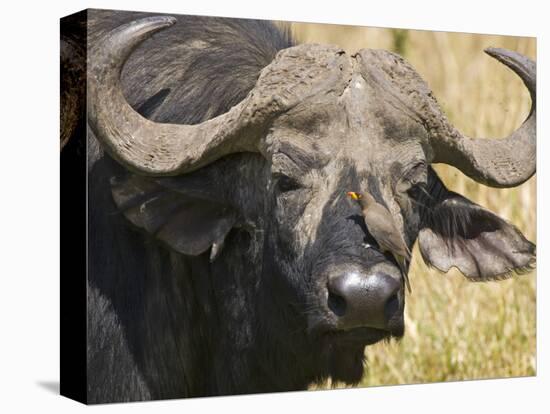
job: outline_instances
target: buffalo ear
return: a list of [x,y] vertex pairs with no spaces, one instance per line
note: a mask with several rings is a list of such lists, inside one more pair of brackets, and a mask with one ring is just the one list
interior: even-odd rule
[[446,189],[436,175],[438,190],[429,192],[436,195],[423,217],[423,224],[418,237],[420,251],[425,262],[446,273],[451,267],[456,267],[469,279],[475,281],[483,281],[507,278],[515,273],[521,273],[533,269],[536,262],[536,246],[526,239],[516,227],[489,211],[461,196]]
[[127,219],[136,226],[163,242],[179,253],[195,256],[203,253],[212,247],[211,254],[211,261],[220,252],[225,238],[237,221],[237,214],[234,209],[217,200],[207,198],[210,195],[192,188],[187,192],[185,185],[177,185],[177,178],[155,179],[129,174],[123,177],[119,177],[111,179],[111,186],[114,202]]

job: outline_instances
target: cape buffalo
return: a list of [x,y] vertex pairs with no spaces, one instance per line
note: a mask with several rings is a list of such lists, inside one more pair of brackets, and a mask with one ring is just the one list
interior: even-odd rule
[[426,83],[403,58],[387,51],[363,49],[352,56],[334,45],[294,44],[289,34],[269,22],[183,16],[177,18],[147,14],[90,10],[87,15],[88,46],[87,87],[88,227],[88,402],[103,402],[297,390],[327,378],[351,384],[361,381],[365,346],[384,339],[403,337],[405,296],[403,276],[390,251],[383,255],[363,222],[359,205],[346,198],[346,191],[367,191],[390,212],[410,249],[417,240],[424,261],[444,272],[456,266],[467,278],[478,281],[500,279],[535,266],[535,247],[513,225],[467,199],[446,189],[430,165],[437,162],[452,165],[479,183],[498,188],[515,187],[535,174],[536,75],[534,62],[516,52],[490,48],[486,52],[519,75],[531,94],[533,108],[523,125],[504,140],[465,137],[447,120]]

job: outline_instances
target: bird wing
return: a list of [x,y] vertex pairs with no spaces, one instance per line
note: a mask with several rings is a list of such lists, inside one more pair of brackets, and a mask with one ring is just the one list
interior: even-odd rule
[[388,250],[393,253],[406,258],[410,260],[411,254],[409,249],[395,225],[391,217],[375,217],[371,218],[368,214],[365,217],[365,223],[369,231],[383,250]]

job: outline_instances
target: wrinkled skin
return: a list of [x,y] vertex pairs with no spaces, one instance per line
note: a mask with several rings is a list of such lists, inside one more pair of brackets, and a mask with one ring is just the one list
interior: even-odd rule
[[[136,364],[132,377],[137,391],[108,394],[97,392],[94,401],[193,396],[303,389],[310,383],[328,378],[352,384],[362,379],[364,347],[383,339],[403,336],[404,288],[399,289],[398,306],[385,330],[368,325],[342,328],[330,302],[327,284],[336,273],[359,272],[365,280],[380,272],[403,281],[398,267],[391,254],[382,254],[363,223],[359,205],[346,197],[346,191],[367,191],[389,210],[410,248],[418,240],[424,260],[443,270],[455,265],[472,280],[498,279],[534,265],[534,247],[514,226],[446,189],[430,166],[434,156],[425,122],[411,107],[410,88],[429,96],[429,89],[403,59],[386,51],[363,50],[351,57],[335,46],[301,45],[281,51],[259,77],[255,91],[273,105],[277,113],[264,131],[256,153],[232,154],[186,175],[153,178],[132,173],[112,160],[90,134],[91,144],[90,197],[99,201],[92,208],[91,285],[112,302]],[[163,106],[143,100],[133,105],[151,119],[162,117]],[[100,378],[117,368],[98,361],[91,371]],[[285,89],[273,93],[284,78]],[[135,258],[118,260],[137,251]],[[141,309],[137,317],[128,310]],[[132,88],[125,90],[132,102]]]

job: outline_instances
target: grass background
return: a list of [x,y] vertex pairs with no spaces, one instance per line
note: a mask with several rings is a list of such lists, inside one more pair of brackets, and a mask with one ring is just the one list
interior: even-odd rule
[[[415,246],[410,274],[413,293],[407,297],[405,313],[406,329],[405,337],[400,342],[380,343],[366,349],[367,367],[361,386],[368,386],[532,375],[536,374],[536,276],[534,272],[500,282],[470,283],[454,269],[446,274],[427,268]],[[406,30],[301,23],[291,25],[291,30],[299,42],[335,44],[352,53],[362,48],[378,48],[392,50],[404,56],[428,83],[450,120],[464,133],[470,136],[494,138],[504,137],[520,125],[527,116],[530,106],[529,94],[518,77],[502,65],[482,52],[488,46],[505,47],[535,58],[536,42],[533,38]],[[452,167],[437,165],[436,170],[447,186],[512,222],[532,241],[536,243],[536,177],[516,188],[500,190],[479,185]],[[320,387],[338,387],[343,385],[328,382]]]

